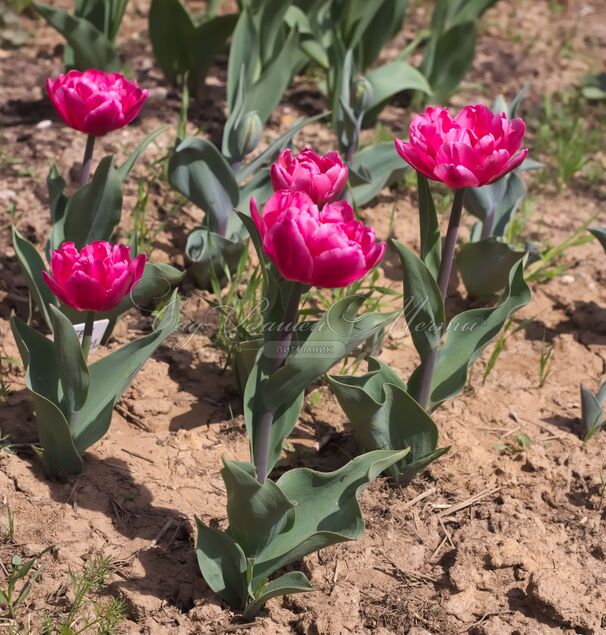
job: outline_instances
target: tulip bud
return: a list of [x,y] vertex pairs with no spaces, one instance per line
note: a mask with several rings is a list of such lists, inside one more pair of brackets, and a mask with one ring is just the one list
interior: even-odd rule
[[238,157],[241,158],[250,153],[256,148],[260,141],[263,130],[263,125],[256,111],[249,111],[241,119],[234,130],[235,138],[235,148],[238,153]]
[[371,106],[374,96],[374,90],[371,83],[364,77],[360,76],[352,83],[351,98],[351,104],[356,115],[359,115],[367,110]]

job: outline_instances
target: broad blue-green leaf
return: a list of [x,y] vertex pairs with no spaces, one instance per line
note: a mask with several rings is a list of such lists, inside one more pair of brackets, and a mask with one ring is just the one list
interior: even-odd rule
[[511,173],[495,183],[479,188],[466,188],[464,203],[467,210],[480,219],[477,230],[474,226],[474,235],[482,230],[484,222],[489,224],[488,236],[503,237],[507,230],[520,204],[527,192],[526,186],[521,178],[515,173]]
[[102,159],[97,168],[91,182],[76,192],[68,201],[65,212],[64,239],[75,243],[78,249],[89,243],[100,240],[110,240],[116,227],[120,221],[122,204],[121,180],[110,155]]
[[373,100],[364,117],[364,127],[368,127],[373,125],[378,115],[391,97],[406,90],[414,90],[427,94],[431,94],[431,88],[425,77],[415,68],[403,60],[396,60],[382,65],[369,71],[366,76],[373,89]]
[[[255,423],[257,422],[263,408],[265,394],[268,389],[267,380],[267,374],[264,370],[268,363],[267,359],[262,356],[262,349],[257,352],[254,364],[248,376],[244,391],[243,400],[244,419],[250,444],[251,456],[255,457],[255,452],[258,443]],[[268,459],[268,473],[271,471],[280,458],[284,442],[294,428],[300,414],[304,399],[304,390],[301,390],[298,394],[277,406],[273,413],[273,419],[270,436]]]
[[51,305],[59,306],[57,299],[46,284],[42,276],[42,272],[46,270],[46,266],[42,258],[34,246],[21,235],[13,225],[12,230],[12,243],[22,272],[25,276],[28,288],[35,303],[44,318],[46,323],[52,332],[53,325],[48,307]]
[[606,251],[606,227],[592,227],[588,229],[592,234],[600,243],[604,250]]
[[404,289],[404,314],[414,345],[422,360],[426,359],[430,352],[438,347],[445,322],[444,304],[436,281],[428,267],[418,258],[414,252],[394,239],[393,243],[399,254],[402,266]]
[[[339,360],[345,357],[352,348],[350,342],[357,318],[356,313],[365,300],[363,296],[344,297],[335,303],[314,326],[304,344],[288,357],[284,365],[269,377],[264,394],[264,400],[267,407],[274,412],[282,403],[290,403],[312,383],[325,373]],[[271,354],[271,347],[267,352]]]
[[169,181],[174,188],[199,207],[207,214],[207,223],[210,230],[225,237],[228,221],[239,200],[239,188],[231,168],[223,156],[211,142],[200,138],[188,138],[177,147],[168,164]]
[[448,11],[447,22],[448,26],[452,26],[463,23],[476,21],[483,13],[497,2],[497,0],[451,0],[446,3],[448,7]]
[[179,0],[152,0],[149,12],[149,35],[155,59],[169,81],[175,82],[191,69],[189,48],[191,44],[194,27],[193,21],[189,12]]
[[192,33],[188,48],[190,60],[190,72],[189,81],[192,92],[199,97],[204,80],[217,56],[226,48],[227,42],[234,29],[238,18],[238,14],[228,14],[214,17],[196,26]]
[[236,609],[243,608],[248,595],[246,580],[247,565],[246,558],[242,550],[231,536],[219,530],[207,526],[196,516],[196,521],[198,534],[196,550],[198,563],[202,574],[209,587],[231,606]]
[[122,165],[117,168],[117,175],[122,183],[127,178],[138,159],[149,145],[160,135],[168,129],[166,126],[151,133],[144,138],[133,151]]
[[278,578],[266,584],[253,601],[249,602],[245,608],[243,615],[244,619],[252,619],[269,599],[283,595],[291,595],[297,593],[309,592],[314,590],[311,584],[305,575],[301,572],[293,571],[284,574]]
[[260,43],[254,21],[250,11],[246,8],[241,11],[233,33],[228,61],[227,82],[227,110],[230,114],[233,110],[238,90],[238,86],[242,76],[242,69],[244,69],[243,79],[247,89],[253,81],[255,70],[255,63],[258,59]]
[[389,468],[388,473],[395,478],[410,477],[424,469],[430,463],[444,453],[447,449],[436,450],[438,441],[438,429],[432,419],[418,403],[407,393],[405,384],[389,366],[374,358],[370,358],[368,374],[361,376],[330,376],[329,381],[333,391],[352,426],[356,439],[363,450],[368,451],[383,449],[400,450],[409,448],[410,452],[398,463]]
[[78,70],[97,69],[107,71],[118,71],[121,65],[118,55],[109,39],[89,22],[85,19],[70,15],[62,9],[34,2],[34,8],[44,18],[48,24],[58,31],[66,40],[73,51],[75,65]]
[[262,485],[254,476],[254,466],[224,459],[224,466],[221,472],[227,490],[227,512],[229,523],[229,532],[242,549],[248,558],[256,558],[272,541],[281,532],[289,529],[294,519],[294,505],[277,486],[272,480],[266,479]]
[[297,468],[285,473],[276,484],[288,498],[296,504],[294,510],[295,518],[291,528],[276,536],[261,556],[254,562],[254,580],[265,578],[275,571],[324,547],[360,537],[364,529],[364,523],[357,497],[367,485],[392,465],[405,457],[409,450],[397,451],[378,450],[357,457],[338,470],[327,473],[321,473],[305,468]]
[[244,112],[256,111],[262,122],[266,122],[279,103],[291,80],[293,59],[299,43],[298,31],[292,30],[276,57],[268,63],[260,77],[252,84],[248,88],[245,95]]
[[[531,296],[530,291],[524,279],[524,267],[525,259],[521,259],[510,272],[508,285],[496,307],[474,309],[463,312],[452,319],[447,328],[446,339],[439,351],[430,394],[430,409],[459,393],[465,386],[468,368],[497,335],[512,314],[529,303]],[[413,396],[418,394],[419,371],[418,367],[409,380],[409,391]]]
[[148,335],[132,341],[92,364],[89,368],[90,377],[88,397],[72,430],[76,447],[82,453],[105,435],[111,422],[113,408],[142,366],[168,336],[176,330],[179,324],[179,302],[175,290],[157,330]]
[[200,228],[192,232],[189,236],[186,244],[185,255],[198,287],[202,289],[210,289],[213,274],[222,282],[225,278],[224,270],[226,266],[232,274],[236,268],[243,251],[246,247],[246,242],[240,238],[232,239],[226,238],[205,228]]
[[384,46],[400,32],[406,9],[408,5],[408,0],[382,0],[376,13],[362,34],[356,49],[356,56],[358,65],[362,70],[370,67],[379,56]]
[[51,214],[51,233],[45,250],[47,259],[50,261],[50,255],[54,249],[58,248],[65,239],[64,233],[65,212],[69,198],[64,194],[65,182],[59,173],[55,164],[53,163],[49,171],[47,178],[47,185],[49,196],[49,202]]
[[457,266],[469,295],[474,298],[481,299],[489,298],[497,294],[506,287],[511,269],[523,256],[525,252],[516,251],[506,243],[492,237],[481,241],[464,244],[460,249],[456,258]]
[[585,386],[581,385],[580,389],[581,399],[581,420],[584,434],[583,438],[585,443],[601,429],[605,422],[604,407],[606,381],[601,387],[597,394],[595,394]]
[[417,171],[418,196],[419,200],[420,248],[421,259],[425,264],[435,280],[437,280],[441,259],[441,238],[438,219],[427,177]]
[[83,355],[79,339],[69,319],[55,306],[49,305],[50,314],[53,321],[54,347],[56,366],[58,370],[62,389],[64,402],[63,409],[67,415],[69,423],[73,423],[75,413],[81,410],[86,400],[89,387],[89,374],[87,365]]
[[35,412],[40,443],[43,449],[42,459],[45,471],[51,479],[67,474],[77,474],[82,471],[83,461],[73,441],[67,420],[59,405],[62,397],[59,382],[59,370],[56,365],[53,342],[42,335],[14,316],[11,316],[11,328],[19,349],[26,370],[25,379],[26,386],[31,393]]
[[434,62],[427,77],[433,93],[433,100],[437,103],[445,103],[450,95],[461,82],[471,65],[475,53],[476,33],[474,22],[464,22],[454,26],[441,35],[436,41]]
[[354,155],[352,163],[353,172],[359,173],[364,168],[371,178],[370,182],[353,186],[351,190],[354,203],[359,207],[366,205],[386,186],[398,180],[409,167],[396,153],[393,142],[384,142],[365,147]]

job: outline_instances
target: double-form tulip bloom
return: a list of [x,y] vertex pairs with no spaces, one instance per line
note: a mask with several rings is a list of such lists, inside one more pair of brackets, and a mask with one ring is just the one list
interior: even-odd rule
[[527,148],[518,152],[525,130],[525,123],[519,117],[509,120],[504,113],[495,114],[484,105],[465,106],[453,119],[446,108],[429,106],[424,114],[415,116],[411,122],[409,143],[396,138],[395,143],[398,154],[415,169],[430,179],[443,182],[452,189],[467,187],[478,187],[494,182],[520,165],[528,153]]
[[60,301],[80,311],[89,311],[103,312],[115,309],[141,278],[145,265],[145,254],[131,259],[129,246],[113,245],[105,241],[98,241],[83,247],[79,253],[73,242],[65,242],[51,256],[51,275],[43,271],[44,281]]
[[142,106],[148,95],[147,91],[138,87],[136,83],[126,80],[123,75],[116,73],[108,73],[97,70],[89,70],[82,72],[73,69],[66,74],[60,75],[54,80],[48,79],[46,87],[48,95],[58,113],[67,125],[75,129],[93,136],[98,137],[127,125],[138,115]]
[[316,205],[320,206],[338,199],[345,187],[348,176],[348,169],[337,152],[331,152],[324,156],[317,155],[311,148],[306,148],[294,157],[291,150],[287,149],[282,152],[277,160],[271,167],[271,178],[274,191],[285,190],[305,192]]
[[355,219],[353,210],[347,202],[339,201],[326,205],[320,210],[307,193],[283,190],[275,193],[264,206],[263,216],[259,212],[255,199],[251,198],[251,215],[260,233],[264,250],[283,276],[289,280],[324,288],[334,288],[345,287],[361,278],[382,259],[386,246],[385,242],[377,242],[374,230]]

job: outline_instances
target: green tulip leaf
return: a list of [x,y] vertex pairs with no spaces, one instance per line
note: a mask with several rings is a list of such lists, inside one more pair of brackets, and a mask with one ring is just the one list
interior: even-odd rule
[[600,243],[606,253],[606,227],[592,227],[588,229],[591,233]]
[[[338,361],[346,356],[353,349],[351,340],[356,322],[356,313],[365,300],[364,296],[350,296],[338,301],[315,323],[304,344],[288,357],[284,365],[269,377],[263,395],[265,405],[274,412],[281,404],[293,402],[299,394],[326,372]],[[266,354],[271,357],[272,342],[268,342]]]
[[121,182],[124,182],[140,157],[149,145],[159,136],[166,131],[169,127],[163,127],[147,135],[138,145],[124,162],[124,163],[117,168],[117,175]]
[[430,270],[414,252],[397,241],[392,241],[398,251],[402,265],[404,288],[404,314],[414,345],[422,360],[425,360],[428,355],[439,346],[441,336],[445,321],[445,315],[444,304],[436,281]]
[[175,82],[190,70],[190,46],[194,29],[194,25],[191,15],[179,0],[152,0],[149,12],[149,35],[155,59],[169,81]]
[[420,246],[421,259],[425,264],[431,273],[435,280],[437,280],[441,259],[441,238],[438,219],[427,177],[417,171],[417,178],[419,202]]
[[225,278],[226,267],[231,274],[235,271],[242,254],[246,247],[246,241],[238,238],[234,240],[224,237],[205,228],[200,228],[192,232],[187,239],[185,253],[188,264],[198,287],[202,289],[211,289],[213,276],[217,277],[222,282]]
[[395,151],[393,142],[385,142],[367,146],[354,155],[352,163],[352,169],[355,174],[362,172],[370,175],[370,181],[354,185],[351,189],[353,200],[356,206],[360,207],[369,203],[386,186],[398,180],[409,167],[399,156]]
[[[496,307],[474,309],[463,312],[452,319],[448,326],[445,342],[439,350],[430,393],[430,406],[433,410],[437,405],[461,392],[465,385],[469,366],[474,362],[488,345],[498,334],[511,315],[530,302],[531,294],[524,278],[525,257],[514,265],[510,272],[508,284]],[[414,396],[418,394],[420,374],[418,367],[411,377],[408,385],[410,393]]]
[[407,448],[411,450],[402,461],[390,467],[387,473],[396,479],[409,478],[421,471],[430,463],[447,451],[447,449],[436,450],[438,439],[438,429],[432,419],[418,403],[407,393],[405,384],[389,366],[374,358],[370,358],[368,373],[362,376],[329,376],[329,382],[335,395],[352,426],[356,440],[364,451],[369,451],[382,449],[399,450]]
[[[224,50],[237,22],[238,14],[233,13],[214,17],[203,22],[194,28],[188,44],[189,62],[189,84],[194,95],[200,95],[202,85],[217,56]],[[173,37],[178,40],[181,36],[179,31],[175,31]]]
[[[259,419],[264,401],[264,396],[268,388],[266,368],[270,360],[263,356],[261,348],[256,355],[255,363],[249,373],[246,383],[243,398],[244,419],[250,444],[251,456],[255,456],[258,442],[255,423]],[[300,414],[304,399],[304,390],[302,390],[293,397],[277,406],[273,413],[273,422],[271,427],[268,458],[268,473],[271,471],[280,458],[284,442],[294,428]]]
[[474,21],[457,23],[438,37],[435,44],[434,62],[431,66],[427,78],[432,89],[433,99],[436,103],[445,103],[450,95],[461,82],[470,67],[474,57],[476,40],[476,30]]
[[313,591],[313,587],[305,575],[301,572],[293,571],[284,574],[278,578],[264,585],[258,593],[253,601],[249,602],[244,609],[243,616],[246,619],[252,619],[266,603],[269,599],[283,595],[288,595]]
[[259,50],[260,42],[255,24],[250,10],[245,7],[240,12],[238,20],[235,26],[231,42],[228,62],[227,81],[227,109],[229,113],[233,112],[240,82],[244,80],[244,84],[247,88],[252,83],[255,71],[255,62],[259,57]]
[[79,190],[69,199],[65,210],[64,239],[75,243],[78,249],[95,241],[102,240],[109,241],[120,220],[122,203],[121,181],[111,156],[106,156],[100,162],[90,183]]
[[209,141],[199,138],[188,138],[177,147],[168,164],[169,182],[175,189],[203,210],[207,215],[207,225],[210,230],[222,236],[226,236],[229,219],[239,200],[239,188],[232,169],[216,147]]
[[105,435],[111,422],[113,408],[143,365],[169,335],[179,327],[179,300],[175,289],[156,331],[129,343],[92,364],[89,368],[90,377],[88,397],[72,430],[75,444],[81,453]]
[[266,479],[262,485],[255,477],[254,465],[223,459],[224,467],[221,472],[226,488],[228,500],[227,505],[227,513],[229,521],[229,532],[242,549],[248,558],[257,558],[280,532],[290,529],[294,518],[294,504],[284,494],[272,480]]
[[525,252],[516,251],[507,244],[492,237],[481,241],[464,244],[457,255],[457,267],[470,296],[477,299],[485,299],[494,296],[505,288],[508,282],[510,269],[523,257]]
[[274,538],[259,558],[255,559],[253,582],[266,578],[279,569],[327,546],[358,538],[363,534],[364,524],[358,499],[362,490],[385,470],[405,457],[409,450],[397,451],[377,450],[357,457],[338,470],[327,473],[322,473],[306,468],[296,468],[286,473],[278,480],[277,485],[286,497],[295,503],[293,525]]
[[26,370],[25,379],[26,386],[32,395],[33,405],[36,417],[39,439],[43,450],[42,460],[45,471],[49,478],[55,478],[70,474],[79,474],[83,467],[83,461],[73,441],[69,424],[60,406],[62,396],[59,381],[60,374],[55,355],[53,342],[39,333],[13,315],[11,321],[11,328],[19,349]]
[[[408,5],[408,0],[384,0],[378,4],[375,14],[361,34],[356,50],[357,65],[362,69],[369,68],[379,56],[385,45],[397,35],[401,30],[406,9]],[[367,5],[372,5],[366,0],[360,0]]]
[[292,30],[278,53],[266,66],[260,77],[249,86],[245,94],[243,112],[255,111],[263,123],[266,122],[279,103],[291,80],[293,62],[299,43],[299,36],[297,30]]
[[53,322],[54,346],[56,366],[58,370],[64,399],[63,411],[67,414],[70,424],[74,421],[85,402],[88,394],[89,384],[89,371],[83,355],[79,339],[69,319],[57,308],[53,305],[48,305]]
[[211,589],[231,606],[236,609],[240,609],[244,607],[248,595],[246,582],[247,560],[242,550],[235,540],[228,534],[217,529],[209,527],[196,517],[196,521],[198,534],[196,548],[197,558],[200,570],[206,582]]
[[47,186],[49,194],[49,199],[51,215],[51,233],[45,249],[47,260],[50,261],[50,255],[54,249],[58,248],[65,240],[64,233],[65,212],[69,198],[64,194],[65,182],[59,173],[55,164],[52,164],[47,177]]
[[515,173],[511,173],[495,183],[479,188],[465,188],[465,208],[480,220],[473,229],[472,240],[478,240],[478,235],[481,234],[483,223],[489,222],[491,227],[489,235],[502,238],[506,233],[509,226],[521,202],[526,195],[527,189],[522,179]]
[[382,65],[369,71],[366,76],[373,89],[373,97],[372,102],[364,116],[363,127],[371,127],[375,122],[380,112],[391,98],[397,94],[407,90],[415,90],[431,95],[431,88],[423,74],[405,61],[397,60]]
[[58,306],[58,300],[47,285],[42,276],[42,272],[46,270],[46,266],[42,258],[34,246],[28,241],[13,226],[12,231],[12,242],[21,270],[25,276],[28,288],[34,301],[50,330],[52,331],[53,327],[53,323],[49,310],[50,305]]
[[581,420],[584,434],[583,439],[586,443],[592,437],[601,429],[605,422],[604,407],[604,402],[606,398],[606,382],[604,382],[596,395],[582,384],[580,388],[581,400]]
[[112,43],[104,33],[100,31],[92,24],[87,19],[71,15],[62,9],[34,2],[33,6],[46,22],[63,36],[73,51],[74,65],[78,70],[97,69],[109,72],[119,70],[121,65],[119,57]]

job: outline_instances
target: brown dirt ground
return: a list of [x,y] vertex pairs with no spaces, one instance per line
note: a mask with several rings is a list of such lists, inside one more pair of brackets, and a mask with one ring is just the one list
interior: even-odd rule
[[[245,625],[210,593],[198,572],[193,547],[193,515],[220,526],[225,520],[225,495],[218,471],[222,454],[247,459],[247,445],[237,390],[223,352],[211,347],[201,331],[180,347],[176,336],[148,362],[118,406],[109,435],[86,455],[86,472],[64,484],[45,481],[36,460],[21,446],[16,453],[0,452],[0,504],[9,505],[15,516],[15,544],[0,544],[0,562],[7,562],[15,551],[28,556],[51,544],[56,547],[42,561],[42,572],[22,614],[22,628],[37,634],[42,615],[61,612],[70,568],[78,571],[95,552],[109,556],[118,566],[107,592],[125,597],[129,609],[122,633],[223,633],[245,626],[249,634],[475,633],[487,635],[569,633],[606,633],[606,512],[599,492],[602,473],[606,473],[606,435],[600,434],[584,447],[578,437],[579,383],[594,385],[606,368],[606,322],[605,255],[595,242],[566,253],[567,274],[533,288],[533,302],[523,313],[531,325],[510,338],[491,376],[482,384],[487,353],[475,364],[465,393],[436,412],[443,442],[453,449],[406,489],[376,481],[361,498],[368,529],[362,539],[309,556],[301,565],[318,592],[271,601],[253,625]],[[44,179],[50,160],[75,173],[84,141],[59,124],[42,90],[46,77],[61,70],[60,38],[38,21],[23,20],[35,37],[19,51],[0,51],[2,154],[0,181],[0,352],[7,357],[19,357],[7,322],[11,310],[27,316],[27,294],[9,240],[10,217],[5,210],[14,203],[17,228],[42,247],[49,227]],[[533,80],[528,112],[547,94],[577,83],[587,70],[599,70],[606,44],[606,5],[602,2],[501,1],[483,20],[478,55],[466,84],[453,103],[479,99],[489,102],[498,91],[511,95],[526,81]],[[145,133],[176,120],[179,101],[154,66],[145,34],[146,1],[131,3],[120,42],[130,68],[152,95],[138,123],[103,140],[103,150],[122,156]],[[325,386],[320,386],[321,401],[307,402],[292,442],[290,462],[328,469],[356,450],[343,414]],[[557,244],[604,205],[604,188],[573,184],[562,193],[532,186],[536,211],[527,228],[533,239]],[[191,205],[179,208],[161,180],[151,184],[150,220],[161,230],[154,239],[153,259],[181,265],[184,240],[201,216]],[[4,363],[11,393],[0,409],[0,430],[18,445],[36,441],[35,425],[20,366]],[[417,247],[414,192],[385,191],[366,215],[384,238],[392,208],[396,208],[395,237]],[[192,121],[214,135],[221,128],[224,63],[210,79],[207,97],[192,107]],[[272,120],[270,135],[274,135],[300,113],[318,108],[318,97],[308,81],[299,81]],[[127,232],[139,177],[152,178],[151,162],[163,155],[173,140],[170,131],[146,155],[127,185],[122,226]],[[403,332],[388,335],[382,357],[406,375],[415,364],[414,350]],[[122,323],[111,346],[115,347],[149,327],[149,319],[133,312]],[[500,456],[494,444],[509,441],[523,431],[534,440],[528,451]],[[187,318],[201,321],[205,308],[204,295],[185,284]],[[326,150],[332,145],[330,134],[319,125],[310,127],[297,141]],[[384,113],[383,121],[397,131],[406,127],[409,114],[394,106]],[[539,386],[539,359],[546,344],[554,347],[551,369],[543,386]],[[415,2],[416,12],[396,44],[408,40],[427,11],[426,3]],[[399,288],[395,256],[388,256],[383,270],[387,283]],[[467,300],[452,286],[452,308],[460,309]]]

